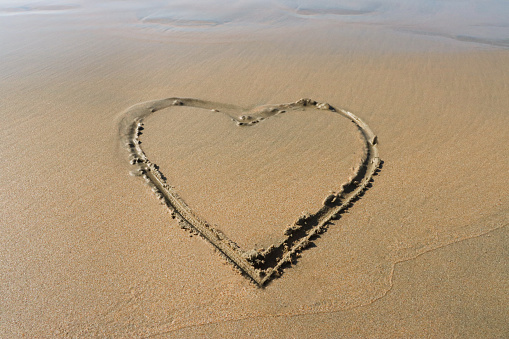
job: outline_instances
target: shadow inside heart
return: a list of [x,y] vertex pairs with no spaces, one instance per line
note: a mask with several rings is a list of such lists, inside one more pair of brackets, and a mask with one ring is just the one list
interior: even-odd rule
[[[304,98],[294,103],[262,106],[248,110],[233,106],[194,99],[169,98],[135,105],[126,111],[120,124],[120,135],[130,155],[130,164],[137,166],[133,173],[142,177],[182,227],[200,235],[212,244],[245,275],[261,286],[280,274],[285,266],[293,262],[302,250],[309,246],[314,239],[328,227],[331,219],[337,219],[369,186],[380,164],[376,137],[366,124],[352,113],[342,110],[336,111],[332,106]],[[311,208],[311,213],[305,212],[286,227],[271,226],[288,223],[296,208]],[[355,155],[355,129],[360,137],[361,155]],[[346,181],[347,169],[356,157],[357,164]],[[149,137],[142,138],[145,121],[151,132]],[[210,220],[222,222],[222,225],[210,224]],[[152,161],[165,164],[162,169]],[[142,140],[147,139],[146,145],[141,146]],[[238,239],[244,242],[239,246]]]

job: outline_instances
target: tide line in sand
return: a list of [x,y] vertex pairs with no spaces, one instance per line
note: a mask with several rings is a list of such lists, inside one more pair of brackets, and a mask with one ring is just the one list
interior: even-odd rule
[[[119,130],[122,142],[129,155],[130,163],[136,167],[130,174],[141,176],[160,200],[169,210],[171,217],[177,220],[182,228],[199,235],[208,241],[235,267],[245,276],[252,280],[257,286],[262,287],[276,277],[280,276],[284,269],[294,263],[302,251],[311,245],[313,240],[326,230],[331,220],[337,220],[370,186],[382,163],[379,156],[376,136],[365,122],[352,113],[342,109],[336,109],[326,103],[320,103],[310,99],[301,99],[292,103],[262,106],[249,112],[232,105],[188,98],[167,98],[134,105],[124,112],[121,118]],[[191,209],[168,182],[158,166],[150,161],[141,147],[140,137],[143,129],[143,120],[154,113],[173,106],[184,106],[207,109],[229,116],[239,126],[251,126],[273,116],[285,113],[288,111],[308,109],[335,112],[350,120],[357,126],[364,144],[364,153],[352,176],[341,186],[340,190],[325,197],[322,208],[312,214],[303,214],[284,231],[285,238],[282,242],[261,250],[243,250],[234,241],[202,219]],[[239,115],[239,111],[246,114]]]

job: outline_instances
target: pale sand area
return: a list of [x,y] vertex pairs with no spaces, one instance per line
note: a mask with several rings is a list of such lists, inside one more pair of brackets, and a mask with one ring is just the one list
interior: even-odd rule
[[[301,26],[278,24],[277,20],[253,32],[163,29],[138,25],[131,9],[113,14],[108,8],[69,7],[39,15],[5,15],[0,18],[1,59],[0,74],[2,141],[0,262],[1,278],[0,332],[2,337],[70,336],[131,337],[270,335],[287,337],[328,336],[415,336],[506,337],[508,308],[507,229],[509,211],[508,140],[509,112],[509,53],[498,45],[456,41],[443,34],[417,35],[366,25],[338,25],[320,21]],[[350,110],[366,121],[378,136],[383,168],[371,187],[289,270],[262,290],[240,275],[204,240],[180,229],[142,180],[128,175],[130,169],[118,139],[118,119],[122,112],[136,103],[173,96],[190,97],[247,107],[292,102],[304,96]],[[245,247],[268,244],[302,208],[291,203],[315,205],[347,178],[359,148],[342,147],[356,140],[341,122],[320,120],[328,129],[321,140],[314,138],[313,126],[300,138],[302,120],[283,116],[261,122],[253,133],[266,129],[264,143],[280,129],[285,139],[273,139],[307,147],[306,162],[344,155],[330,167],[339,174],[331,176],[327,165],[313,173],[326,191],[309,193],[313,199],[291,195],[297,186],[282,188],[280,194],[290,198],[283,214],[268,211],[272,233],[256,238],[258,224],[244,233],[231,228],[231,237]],[[239,174],[248,160],[256,166],[245,165],[257,181],[250,188],[254,206],[264,206],[271,200],[258,192],[273,188],[281,172],[258,181],[257,169],[267,164],[242,155],[251,153],[258,135],[248,136],[246,144],[236,143],[231,151],[240,163],[228,165]],[[181,166],[208,166],[200,171],[216,174],[218,167],[188,155],[182,140],[177,151],[164,158],[174,139],[162,140],[150,132],[149,120],[143,136],[169,179],[173,157],[178,156]],[[220,115],[204,127],[196,116],[178,120],[167,120],[154,114],[153,132],[163,136],[165,126],[179,130],[181,138],[187,136],[212,147],[202,137],[227,128]],[[262,220],[261,208],[209,215],[220,225],[227,219],[237,226],[247,219]],[[203,188],[194,180],[193,185],[176,189],[199,200]],[[241,204],[218,185],[215,200]],[[281,145],[276,163],[292,156]],[[185,181],[199,174],[174,173]],[[339,146],[335,127],[345,131]],[[215,149],[216,160],[231,157]],[[294,172],[305,176],[309,168],[303,167]],[[238,129],[227,137],[243,138]],[[212,185],[214,178],[205,178],[203,185]],[[217,183],[233,184],[222,176]],[[226,138],[214,144],[226,146]],[[323,152],[324,145],[335,149]]]

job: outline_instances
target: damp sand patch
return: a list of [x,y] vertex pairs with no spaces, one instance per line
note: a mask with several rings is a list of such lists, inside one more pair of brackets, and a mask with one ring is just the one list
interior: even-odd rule
[[[263,286],[275,277],[280,276],[284,269],[294,264],[303,250],[313,245],[313,241],[326,231],[332,220],[337,220],[365,191],[369,187],[381,164],[377,147],[377,137],[362,120],[350,112],[343,110],[337,110],[328,104],[308,99],[302,99],[294,103],[262,106],[252,109],[244,109],[231,105],[216,103],[194,99],[176,98],[169,98],[140,104],[132,107],[124,113],[120,125],[120,137],[129,157],[129,162],[133,167],[131,174],[142,178],[162,204],[166,206],[172,218],[177,220],[182,228],[205,239],[239,271],[259,286]],[[149,154],[144,150],[141,137],[146,131],[144,122],[154,113],[171,107],[178,109],[185,106],[208,110],[219,115],[226,115],[237,128],[249,128],[281,115],[305,111],[317,114],[336,114],[352,124],[357,131],[359,138],[359,146],[362,152],[349,177],[338,176],[338,190],[324,193],[320,205],[316,210],[304,212],[282,230],[282,240],[261,248],[241,248],[236,241],[221,230],[221,225],[214,225],[205,220],[195,208],[187,203],[178,192],[179,188],[174,186],[168,179],[169,174],[162,171],[158,164],[149,159]]]

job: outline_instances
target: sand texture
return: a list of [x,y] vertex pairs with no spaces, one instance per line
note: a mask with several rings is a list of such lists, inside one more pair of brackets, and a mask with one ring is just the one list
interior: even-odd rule
[[280,0],[227,4],[206,0],[197,2],[25,1],[4,0],[0,5],[0,116],[2,120],[0,190],[0,338],[71,337],[75,338],[274,337],[350,337],[501,338],[509,336],[508,234],[509,216],[509,53],[507,49],[507,4],[494,0],[480,4],[431,1],[372,3]]

